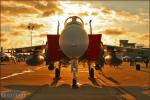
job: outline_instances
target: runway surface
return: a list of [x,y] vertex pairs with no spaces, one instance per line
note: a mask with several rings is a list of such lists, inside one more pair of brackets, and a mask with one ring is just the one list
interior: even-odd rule
[[5,62],[0,65],[1,70],[0,81],[1,100],[13,99],[16,100],[68,100],[122,100],[150,100],[150,66],[147,68],[145,68],[144,64],[141,64],[141,69],[140,71],[136,71],[135,67],[131,65],[130,67],[128,63],[123,63],[122,65],[117,68],[111,67],[109,65],[105,65],[102,71],[96,71],[95,69],[95,79],[89,79],[87,64],[84,68],[81,63],[79,66],[77,77],[79,89],[73,89],[71,88],[72,80],[72,75],[70,67],[65,67],[61,68],[61,78],[57,81],[53,80],[54,76],[54,71],[49,71],[46,65],[42,65],[34,68],[28,66],[23,62],[22,62],[15,64],[11,62]]

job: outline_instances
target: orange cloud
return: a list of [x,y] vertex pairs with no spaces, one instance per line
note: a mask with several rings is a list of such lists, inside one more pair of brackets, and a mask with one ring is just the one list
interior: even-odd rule
[[128,17],[133,15],[129,12],[125,11],[122,11],[118,12],[118,15]]
[[36,3],[38,4],[34,5],[35,8],[43,12],[42,15],[42,17],[46,17],[54,14],[59,14],[57,15],[62,14],[63,14],[63,10],[58,7],[59,5],[59,3],[55,1],[48,1],[47,0],[46,5],[40,4],[42,3]]
[[16,22],[10,18],[11,17],[3,16],[1,13],[0,20],[1,18],[1,23],[7,23]]
[[52,14],[56,14],[54,13],[58,12],[58,14],[62,14],[64,12],[57,6],[59,5],[58,2],[54,1],[50,1],[48,0],[44,1],[34,0],[33,1],[27,0],[11,0],[13,1],[9,0],[11,1],[7,0],[9,1],[2,1],[1,8],[1,12],[5,15],[14,15],[12,16],[23,14],[38,14],[38,15],[42,14],[42,17],[48,16]]
[[45,34],[34,35],[34,37],[40,37],[38,38],[45,37],[47,36],[47,33],[43,33]]
[[88,12],[82,12],[78,14],[80,15],[78,16],[89,16]]
[[[134,14],[130,12],[126,11],[119,11],[121,12],[116,12],[118,16],[123,18],[124,20],[131,21],[139,22],[141,18],[140,19],[141,16],[137,14]],[[143,19],[142,18],[142,20],[143,20]]]
[[17,28],[24,29],[28,29],[28,26],[34,26],[34,29],[39,29],[45,26],[44,24],[38,23],[32,23],[28,24],[22,24],[18,26],[17,27]]
[[2,42],[5,42],[9,39],[5,38],[0,38],[1,43]]
[[98,12],[92,12],[92,14],[90,15],[97,16],[98,14]]
[[51,10],[43,12],[42,17],[46,17],[52,15],[56,13],[55,9],[51,9]]
[[128,31],[124,28],[108,28],[110,29],[106,29],[104,32],[104,34],[111,35],[120,35],[126,33]]
[[9,6],[1,5],[0,9],[1,7],[1,13],[3,13],[5,15],[9,16],[13,16],[25,14],[36,14],[39,12],[37,10],[32,8],[28,8],[24,6]]
[[148,34],[145,34],[138,38],[144,40],[149,40],[149,35],[150,33],[146,33]]
[[14,36],[21,35],[23,33],[19,32],[11,32],[13,33],[9,33]]
[[111,12],[111,9],[107,8],[103,8],[101,11],[105,14],[111,14],[112,10]]
[[5,38],[5,33],[2,33],[1,31],[0,36],[0,42],[5,42],[9,39]]
[[45,0],[41,1],[37,0],[32,1],[26,0],[20,0],[16,2],[19,3],[30,6],[36,8],[36,9],[41,11],[45,11],[53,9],[59,9],[58,6],[59,5],[57,1],[51,1],[47,0],[43,1]]

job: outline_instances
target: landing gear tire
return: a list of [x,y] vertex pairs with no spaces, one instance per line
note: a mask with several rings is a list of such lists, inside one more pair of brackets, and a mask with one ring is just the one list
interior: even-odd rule
[[97,63],[95,66],[96,71],[97,70],[101,69],[100,68],[100,67]]
[[53,70],[54,68],[54,64],[50,64],[48,67],[49,70]]
[[55,79],[59,79],[60,77],[60,70],[61,69],[57,68],[55,70]]
[[72,82],[72,88],[74,89],[78,88],[77,84],[77,80],[74,78]]
[[89,74],[90,74],[90,78],[94,78],[94,70],[95,69],[91,68]]

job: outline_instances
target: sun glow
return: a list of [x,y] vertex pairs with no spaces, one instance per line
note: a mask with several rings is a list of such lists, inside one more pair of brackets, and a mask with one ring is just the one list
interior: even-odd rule
[[[90,20],[92,20],[92,33],[95,34],[102,34],[102,43],[112,45],[116,45],[115,40],[119,41],[119,39],[127,39],[133,42],[139,41],[139,43],[143,44],[147,46],[148,46],[149,41],[148,36],[149,32],[148,29],[149,24],[148,17],[148,12],[150,11],[147,11],[145,5],[146,3],[143,2],[144,6],[141,6],[141,8],[145,9],[145,12],[141,12],[142,11],[137,12],[137,10],[128,8],[126,6],[125,8],[121,6],[116,8],[116,4],[109,2],[109,3],[113,5],[105,4],[104,2],[98,1],[58,1],[46,1],[48,0],[41,1],[35,0],[35,3],[31,1],[32,2],[26,2],[26,0],[21,2],[17,2],[13,0],[10,3],[4,0],[2,1],[1,12],[1,21],[2,19],[1,31],[2,35],[1,40],[2,45],[4,48],[19,47],[29,46],[30,42],[30,31],[26,28],[25,30],[25,26],[26,26],[30,23],[37,23],[37,25],[40,25],[38,29],[34,29],[33,34],[33,45],[41,45],[44,40],[44,44],[47,40],[46,34],[57,34],[57,30],[58,22],[59,20],[60,26],[59,33],[60,35],[64,27],[64,22],[68,17],[73,16],[79,16],[84,22],[84,27],[87,33],[89,34],[90,30],[89,23]],[[135,4],[135,8],[140,8],[140,6],[136,5]],[[124,28],[128,30],[120,30],[120,29]],[[23,27],[18,27],[18,26],[22,26]],[[131,26],[135,26],[136,27],[131,27]],[[140,15],[143,14],[144,13],[144,15]],[[130,5],[125,5],[128,6]],[[140,23],[139,21],[140,18]],[[141,41],[138,40],[143,40]]]
[[[64,22],[68,17],[73,16],[77,16],[81,17],[84,22],[84,27],[88,34],[89,32],[88,33],[89,29],[89,22],[90,20],[94,20],[94,22],[95,20],[94,25],[96,21],[96,16],[91,14],[95,13],[95,12],[99,10],[95,8],[92,8],[89,3],[84,5],[82,4],[74,4],[70,2],[60,2],[61,6],[58,7],[63,10],[63,14],[60,16],[61,15],[57,15],[51,16],[51,19],[55,19],[53,21],[54,26],[57,26],[57,21],[61,22],[60,23],[60,32],[63,30],[64,26]],[[53,32],[56,33],[56,32],[57,31]]]

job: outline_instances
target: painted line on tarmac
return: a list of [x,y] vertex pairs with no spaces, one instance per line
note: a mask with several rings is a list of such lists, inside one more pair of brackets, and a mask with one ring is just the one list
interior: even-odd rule
[[6,79],[11,77],[23,74],[31,72],[32,72],[34,71],[27,70],[25,71],[23,71],[19,73],[14,73],[5,77],[0,78],[0,80]]
[[39,67],[33,70],[33,68],[31,71],[31,69],[23,71],[19,73],[14,73],[4,77],[0,78],[0,80],[7,79],[11,77],[12,77],[24,74],[26,73],[35,72],[35,70],[38,70],[44,67],[42,66],[43,67]]

